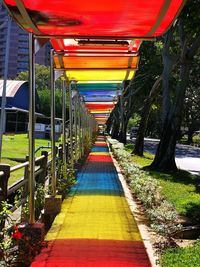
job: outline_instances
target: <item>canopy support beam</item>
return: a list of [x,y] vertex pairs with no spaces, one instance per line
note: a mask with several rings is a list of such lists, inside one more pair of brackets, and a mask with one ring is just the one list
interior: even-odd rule
[[63,172],[65,176],[67,171],[66,156],[66,83],[63,79],[62,84],[62,136],[63,152]]
[[55,114],[56,116],[55,109],[55,75],[53,61],[53,50],[51,50],[50,67],[50,75],[51,93],[51,154],[52,158],[51,165],[51,174],[52,192],[52,196],[55,196],[56,194],[56,148],[55,141],[56,143],[55,134]]
[[71,158],[70,159],[71,167],[73,167],[74,160],[73,149],[73,121],[72,106],[72,88],[71,83],[70,81],[69,88],[69,118],[70,134],[70,152],[71,156],[70,154]]
[[32,33],[29,33],[29,193],[29,223],[31,224],[35,223],[35,202],[34,198],[35,192],[35,39]]
[[8,70],[9,58],[10,40],[11,23],[11,19],[9,16],[7,23],[7,28],[6,45],[5,59],[4,70],[4,78],[2,95],[1,108],[0,125],[0,162],[1,160],[2,155],[2,151],[3,133],[5,132],[6,116],[6,110],[5,112],[6,104],[6,90],[7,82]]

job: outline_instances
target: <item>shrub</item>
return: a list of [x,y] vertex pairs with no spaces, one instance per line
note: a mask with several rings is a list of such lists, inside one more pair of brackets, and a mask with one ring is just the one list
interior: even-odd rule
[[66,174],[63,168],[63,161],[61,160],[58,161],[57,170],[57,186],[58,194],[61,194],[63,196],[63,200],[68,193],[69,193],[70,189],[76,182],[75,176],[75,172],[73,168],[72,170],[69,165],[68,167],[67,165]]
[[151,226],[156,232],[169,238],[173,233],[181,228],[181,226],[177,224],[177,218],[178,214],[174,206],[168,202],[164,198],[160,193],[161,189],[159,182],[152,178],[139,168],[139,166],[132,161],[131,156],[129,152],[125,151],[124,145],[115,140],[108,138],[109,143],[111,144],[111,148],[114,155],[122,168],[124,174],[126,178],[130,185],[132,191],[137,197],[141,202],[145,209],[146,214],[150,222]]

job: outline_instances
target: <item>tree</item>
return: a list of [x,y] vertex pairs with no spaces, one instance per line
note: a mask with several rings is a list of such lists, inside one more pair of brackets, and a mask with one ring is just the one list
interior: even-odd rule
[[118,103],[115,107],[113,114],[115,114],[115,118],[113,115],[108,121],[109,124],[113,124],[113,127],[112,127],[115,138],[121,142],[126,143],[127,127],[129,120],[134,113],[136,113],[140,116],[142,104],[147,96],[159,74],[161,67],[161,56],[157,53],[158,49],[154,43],[144,42],[140,48],[140,52],[141,60],[139,65],[139,69],[136,73],[135,77],[129,82],[127,81],[122,92],[122,94],[119,99]]
[[[35,71],[36,89],[39,90],[46,90],[50,88],[50,67],[37,64],[35,64]],[[15,79],[18,80],[23,80],[28,81],[29,77],[29,72],[27,71],[23,71],[25,72],[20,72]]]
[[141,118],[138,130],[134,148],[133,153],[140,156],[143,156],[144,144],[144,138],[147,126],[148,120],[150,113],[151,107],[153,103],[156,96],[160,89],[160,85],[162,78],[160,77],[162,76],[158,77],[153,86],[147,98],[145,99],[141,114]]
[[[189,1],[185,7],[182,14],[177,21],[176,25],[173,26],[164,37],[163,56],[163,62],[164,66],[163,73],[163,129],[157,151],[153,162],[151,165],[151,169],[169,171],[176,171],[177,167],[175,161],[175,152],[176,142],[180,132],[182,113],[186,90],[189,80],[189,75],[192,69],[196,54],[199,53],[200,41],[199,13],[199,0],[194,1]],[[175,64],[176,67],[172,74],[171,70]]]
[[199,87],[200,81],[200,77],[199,73],[200,69],[200,57],[198,57],[196,61],[197,61],[190,73],[189,85],[187,89],[186,94],[185,100],[183,108],[183,120],[182,127],[185,131],[183,133],[187,134],[187,143],[192,145],[193,141],[193,136],[194,132],[200,129],[200,92]]
[[[36,78],[35,76],[36,85],[36,89],[38,93],[39,97],[40,107],[38,111],[38,112],[42,113],[47,116],[50,116],[51,112],[50,82],[50,67],[45,66],[37,64],[35,66]],[[61,81],[62,80],[58,79],[55,84],[56,110],[56,116],[61,118],[62,114],[62,106]],[[29,75],[28,71],[24,71],[26,72],[22,72],[17,75],[16,80],[23,80],[28,81],[29,77]]]

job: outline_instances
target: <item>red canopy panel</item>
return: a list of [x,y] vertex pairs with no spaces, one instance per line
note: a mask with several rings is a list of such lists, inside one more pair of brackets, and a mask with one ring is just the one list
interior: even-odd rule
[[81,0],[71,1],[61,0],[57,1],[53,0],[46,1],[42,0],[4,0],[5,3],[13,16],[23,28],[30,32],[34,32],[36,35],[63,36],[70,38],[76,38],[95,37],[132,39],[136,37],[140,38],[149,37],[154,37],[163,34],[171,24],[184,4],[185,0],[153,0],[149,1],[145,0],[113,0],[89,1]]
[[97,103],[99,104],[87,104],[86,102],[86,107],[91,110],[108,110],[113,108],[114,106],[114,104],[113,103],[109,104],[103,104],[105,103],[101,104]]
[[142,42],[141,40],[136,40],[128,41],[119,40],[115,41],[109,40],[103,40],[102,42],[98,40],[85,40],[65,39],[51,39],[51,42],[53,47],[55,51],[62,51],[79,52],[106,52],[129,53],[127,52],[137,53]]
[[114,55],[102,56],[94,55],[94,57],[91,53],[91,55],[75,55],[63,56],[55,55],[54,58],[54,64],[56,69],[63,69],[61,68],[68,69],[129,69],[127,68],[133,69],[137,69],[139,58],[138,56],[127,54],[120,56]]

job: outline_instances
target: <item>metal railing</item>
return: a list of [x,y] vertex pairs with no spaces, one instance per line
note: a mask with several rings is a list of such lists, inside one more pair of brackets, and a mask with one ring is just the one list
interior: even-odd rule
[[[0,202],[5,201],[12,205],[11,212],[14,212],[19,206],[23,206],[27,201],[27,198],[29,194],[28,175],[29,177],[29,161],[27,156],[25,162],[12,167],[6,164],[0,164]],[[50,185],[51,181],[50,180],[50,176],[48,170],[50,168],[52,159],[51,156],[51,152],[46,151],[42,151],[40,156],[35,159],[35,171],[34,175],[36,184],[40,184],[46,187],[46,185]],[[24,175],[11,185],[9,187],[8,184],[9,180],[12,174],[21,169],[24,169]],[[58,147],[56,147],[56,159],[58,160],[62,154],[62,147],[61,145]],[[21,195],[17,205],[18,206],[14,205],[16,195],[19,194],[19,190]],[[66,144],[66,151],[67,150],[68,144]],[[69,155],[66,156],[69,157]],[[1,204],[0,207],[1,210]]]

